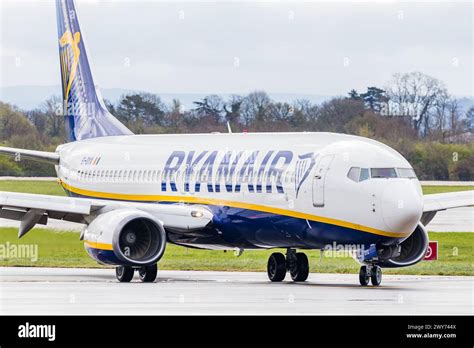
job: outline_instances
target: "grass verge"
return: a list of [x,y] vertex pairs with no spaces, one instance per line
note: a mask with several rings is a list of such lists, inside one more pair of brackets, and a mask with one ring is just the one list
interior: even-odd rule
[[474,190],[474,186],[422,186],[423,192],[424,194],[428,194],[443,193],[450,192],[469,191]]

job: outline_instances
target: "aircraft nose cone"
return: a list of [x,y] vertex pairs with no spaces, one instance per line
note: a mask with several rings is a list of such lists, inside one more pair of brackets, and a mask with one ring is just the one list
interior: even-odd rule
[[414,231],[422,215],[423,205],[422,195],[419,189],[417,182],[404,180],[402,181],[398,181],[388,182],[382,193],[382,213],[384,222],[390,231],[409,235]]

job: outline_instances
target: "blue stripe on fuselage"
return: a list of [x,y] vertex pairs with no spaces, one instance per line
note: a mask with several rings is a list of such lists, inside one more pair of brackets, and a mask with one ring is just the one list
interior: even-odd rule
[[[254,248],[297,248],[320,249],[335,242],[342,245],[363,245],[367,247],[371,244],[382,243],[390,244],[398,239],[396,238],[383,236],[341,226],[282,215],[247,209],[224,206],[206,205],[214,215],[212,227],[207,229],[208,234],[197,236],[193,235],[189,236],[176,234],[169,240],[178,244],[213,245],[220,245],[228,247],[239,247],[247,249]],[[71,197],[96,198],[79,195],[66,190]],[[162,204],[175,204],[171,202],[162,202]],[[148,202],[151,204],[160,202]]]

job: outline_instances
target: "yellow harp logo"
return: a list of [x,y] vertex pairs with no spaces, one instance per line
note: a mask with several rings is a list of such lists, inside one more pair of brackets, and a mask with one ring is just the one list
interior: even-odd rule
[[[74,37],[68,29],[62,36],[59,40],[60,47],[63,48],[60,55],[61,68],[62,78],[63,92],[64,100],[67,101],[71,87],[75,77],[79,60],[80,52],[79,45],[81,38],[80,32],[75,32]],[[69,58],[72,53],[72,64]]]

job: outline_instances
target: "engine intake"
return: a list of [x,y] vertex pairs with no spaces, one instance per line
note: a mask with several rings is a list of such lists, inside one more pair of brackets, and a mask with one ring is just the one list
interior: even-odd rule
[[428,248],[429,238],[428,234],[422,223],[419,223],[414,232],[406,239],[396,247],[386,247],[378,251],[379,258],[382,259],[377,264],[382,267],[393,268],[413,265],[421,261],[424,257]]
[[88,249],[89,255],[101,263],[134,266],[142,266],[151,265],[157,262],[163,255],[165,250],[167,238],[163,225],[157,218],[146,212],[133,209],[118,209],[101,214],[91,222],[85,231],[84,238],[87,245],[111,245],[110,251],[97,249],[92,250]]
[[164,251],[164,246],[165,234],[161,225],[148,218],[141,217],[135,218],[126,223],[120,231],[115,234],[113,243],[114,251],[118,258],[128,263],[141,264],[150,264],[156,262],[162,255]]

